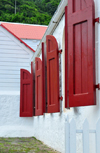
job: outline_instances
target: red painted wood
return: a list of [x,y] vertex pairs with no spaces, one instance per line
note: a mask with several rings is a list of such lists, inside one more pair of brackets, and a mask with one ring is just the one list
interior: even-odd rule
[[68,80],[69,86],[68,84],[69,90],[69,94],[68,99],[69,107],[73,107],[90,105],[94,105],[96,104],[95,95],[95,64],[94,41],[95,43],[94,34],[94,30],[95,28],[93,23],[94,19],[94,5],[92,0],[68,0]]
[[35,116],[43,115],[43,78],[42,73],[43,75],[42,68],[42,62],[40,58],[36,57],[35,60]]
[[[31,74],[29,71],[28,71],[24,69],[21,69],[20,72],[20,117],[32,117],[33,115],[33,100],[34,102],[33,93],[33,85],[34,87],[33,82],[33,69],[31,68],[32,70]],[[32,62],[31,66],[34,64]]]
[[48,105],[47,112],[50,113],[59,112],[60,110],[59,95],[59,64],[58,49],[58,45],[56,40],[54,36],[48,35],[46,37],[47,53],[47,99]]
[[43,79],[43,113],[46,113],[46,103],[47,96],[46,92],[47,94],[46,87],[46,56],[44,48],[44,44],[42,41],[42,69],[43,75],[42,73]]
[[67,98],[68,98],[68,93],[67,89],[68,91],[67,85],[68,87],[68,8],[66,5],[65,10],[65,108],[68,108],[69,106]]

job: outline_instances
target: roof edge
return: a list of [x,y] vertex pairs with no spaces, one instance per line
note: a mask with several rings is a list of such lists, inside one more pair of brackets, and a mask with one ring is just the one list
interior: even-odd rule
[[57,9],[52,17],[47,29],[46,30],[46,31],[43,36],[37,48],[35,53],[32,58],[33,61],[35,61],[35,57],[38,57],[41,53],[41,43],[46,41],[46,35],[52,35],[60,21],[65,12],[65,6],[69,5],[68,4],[68,0],[61,0],[60,4],[59,4]]
[[4,23],[14,24],[23,25],[35,26],[48,27],[48,25],[45,25],[33,24],[22,23],[10,22],[0,21],[1,24]]
[[36,51],[34,50],[22,40],[18,37],[16,35],[3,25],[2,24],[1,22],[0,26],[1,26],[9,32],[15,37],[22,43],[27,47],[34,52]]

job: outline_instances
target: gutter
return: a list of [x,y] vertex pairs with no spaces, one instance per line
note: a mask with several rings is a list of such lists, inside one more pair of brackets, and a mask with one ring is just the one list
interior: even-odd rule
[[65,6],[67,6],[68,2],[68,0],[62,0],[59,5],[50,22],[46,31],[39,44],[34,55],[33,56],[31,60],[34,61],[35,61],[35,57],[39,57],[39,56],[41,53],[41,46],[42,42],[46,42],[46,35],[52,35],[60,21],[62,17],[65,13]]

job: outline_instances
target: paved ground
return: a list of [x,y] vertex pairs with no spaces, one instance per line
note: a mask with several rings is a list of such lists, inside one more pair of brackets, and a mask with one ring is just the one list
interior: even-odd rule
[[40,141],[33,137],[31,138],[0,138],[0,153],[60,153],[56,151],[51,148],[50,148],[44,144]]

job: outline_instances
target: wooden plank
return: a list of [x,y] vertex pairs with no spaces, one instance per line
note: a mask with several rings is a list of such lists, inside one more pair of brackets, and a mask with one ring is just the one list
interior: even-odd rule
[[11,39],[9,37],[5,36],[4,37],[0,36],[0,40],[4,40],[11,41]]
[[0,87],[7,87],[5,86],[10,87],[20,87],[20,83],[1,83],[0,81]]
[[10,74],[15,75],[17,74],[18,76],[20,73],[20,71],[18,70],[14,71],[16,70],[5,70],[7,71],[3,70],[0,70],[0,75],[3,74],[7,74],[10,75],[8,74],[12,75]]
[[5,58],[19,58],[26,59],[30,58],[30,55],[26,55],[22,54],[24,55],[18,54],[5,54],[1,53],[0,56],[0,57]]
[[25,66],[17,67],[19,66],[13,67],[15,66],[11,67],[13,66],[0,66],[0,70],[16,70],[14,71],[19,70],[23,68],[24,69],[29,69],[29,67],[27,66],[23,67]]
[[8,41],[0,40],[0,46],[1,44],[4,45],[11,45],[16,46],[16,43],[13,41]]
[[2,86],[2,88],[0,85],[0,91],[20,91],[20,85],[19,87],[15,87],[5,86],[7,87]]
[[1,48],[0,53],[7,54],[30,54],[24,50],[20,49],[21,50],[17,49],[12,50],[8,49],[2,49]]
[[19,67],[24,67],[22,66],[26,67],[30,67],[30,63],[28,62],[29,63],[24,62],[26,63],[19,63],[17,62],[12,64],[12,62],[0,62],[0,66],[6,66]]
[[76,153],[76,124],[74,119],[72,119],[70,123],[70,153]]
[[14,78],[10,79],[12,78],[8,79],[7,77],[5,78],[0,79],[0,82],[3,83],[20,83],[20,79],[12,79]]
[[89,153],[89,127],[87,119],[84,121],[83,128],[83,153]]
[[6,35],[1,31],[0,32],[0,36],[2,36],[2,37]]
[[68,85],[68,6],[66,6],[65,9],[65,107],[68,108],[69,107],[68,100],[68,91],[67,93]]
[[0,79],[5,79],[3,78],[12,79],[20,79],[20,75],[16,75],[18,74],[14,75],[10,74],[12,75],[8,74],[10,75],[5,74],[7,75],[1,74],[0,75]]
[[82,64],[82,77],[81,75],[82,79],[82,93],[87,93],[88,91],[88,86],[87,88],[88,81],[87,83],[88,79],[87,81],[88,73],[88,63],[87,65],[88,61],[88,55],[87,48],[88,50],[87,45],[88,41],[87,37],[88,39],[87,32],[87,28],[88,30],[87,23],[88,22],[84,22],[83,24],[82,22],[82,62],[81,60]]
[[75,61],[74,70],[74,77],[73,78],[75,79],[74,82],[75,80],[74,85],[74,94],[78,94],[81,93],[81,25],[75,25],[74,28],[74,32],[75,36],[74,34],[75,46],[74,47],[75,49],[73,57],[74,55],[74,63]]
[[46,108],[47,94],[47,90],[46,85],[47,87],[46,74],[46,55],[43,41],[42,43],[42,74],[43,88],[43,113],[46,113]]
[[0,56],[0,63],[1,61],[6,62],[19,62],[17,63],[22,62],[23,63],[29,61],[28,57],[27,59],[23,59],[19,58],[21,59],[17,58],[1,58]]
[[100,119],[99,119],[96,125],[96,153],[100,153]]
[[17,45],[15,46],[14,46],[10,45],[12,46],[8,45],[9,46],[4,45],[0,45],[0,49],[9,49],[13,50],[14,49],[23,49],[19,46]]

